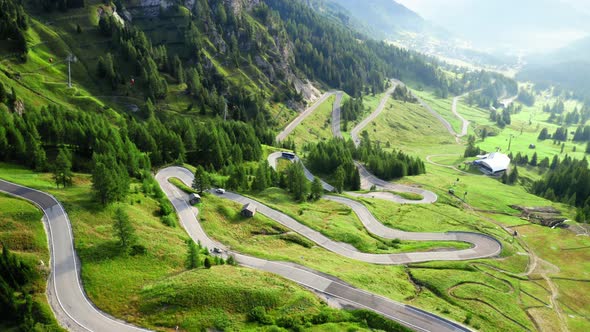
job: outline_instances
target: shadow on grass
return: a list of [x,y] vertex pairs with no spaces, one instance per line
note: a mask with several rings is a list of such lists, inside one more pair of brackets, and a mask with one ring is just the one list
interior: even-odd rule
[[82,249],[78,248],[77,249],[82,260],[89,262],[99,262],[116,258],[124,255],[117,242],[112,240],[110,241],[105,241]]

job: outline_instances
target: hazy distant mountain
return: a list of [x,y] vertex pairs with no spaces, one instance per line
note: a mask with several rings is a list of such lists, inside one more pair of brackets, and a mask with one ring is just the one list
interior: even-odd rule
[[590,36],[583,38],[575,41],[557,50],[527,58],[527,61],[531,63],[542,64],[551,64],[569,62],[590,62]]
[[541,50],[556,49],[584,36],[590,31],[590,2],[577,0],[495,0],[491,1],[473,0],[397,0],[431,21],[455,34],[472,42],[474,46],[515,53],[521,51],[529,53]]
[[376,39],[384,39],[404,47],[435,56],[464,61],[472,64],[499,67],[506,64],[513,64],[517,59],[490,55],[469,47],[469,43],[457,38],[445,29],[430,22],[400,3],[393,0],[306,0],[311,7],[327,16],[337,20],[354,29],[362,32]]
[[590,54],[590,36],[576,41],[558,50],[528,58],[526,62],[529,62],[517,76],[520,80],[529,80],[536,83],[545,84],[557,85],[574,92],[579,95],[590,97],[590,80],[587,79],[590,75],[590,59],[587,54]]
[[349,0],[331,0],[348,10],[353,15],[358,19],[366,23],[372,28],[379,32],[385,38],[391,38],[400,34],[400,32],[407,32],[437,34],[447,37],[445,31],[435,28],[416,13],[402,5],[392,0],[373,0],[369,1]]

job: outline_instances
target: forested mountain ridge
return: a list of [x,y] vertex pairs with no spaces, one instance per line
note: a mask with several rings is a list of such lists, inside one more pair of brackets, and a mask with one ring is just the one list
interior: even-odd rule
[[[41,170],[45,151],[51,159],[63,145],[84,160],[72,162],[78,170],[91,170],[92,153],[106,151],[102,144],[118,135],[97,135],[105,141],[73,140],[64,132],[66,124],[40,121],[47,113],[70,114],[82,111],[85,117],[96,117],[95,122],[76,116],[67,118],[81,135],[98,132],[86,124],[93,122],[128,129],[120,133],[121,141],[135,146],[149,157],[151,166],[157,166],[177,160],[199,163],[211,169],[218,169],[248,160],[257,160],[260,143],[273,144],[275,132],[292,113],[280,111],[285,105],[302,106],[302,80],[308,79],[325,88],[341,89],[353,96],[383,91],[387,77],[407,79],[440,91],[441,95],[460,93],[492,84],[498,75],[482,72],[468,72],[447,66],[444,71],[434,59],[370,39],[316,13],[304,1],[268,0],[120,1],[106,4],[98,1],[54,3],[45,1],[29,3],[24,7],[14,0],[1,0],[15,15],[2,17],[3,38],[0,67],[0,102],[4,111],[1,117],[4,128],[0,133],[4,159],[22,161]],[[194,139],[202,134],[196,132],[203,120],[213,123],[209,138]],[[23,159],[25,155],[24,140],[38,152],[39,163]],[[19,35],[26,39],[26,48],[13,43]],[[229,151],[229,143],[240,141],[239,151]],[[72,75],[72,88],[65,84],[70,66]],[[219,118],[238,121],[234,124],[219,124]],[[202,148],[215,153],[206,155],[201,154]],[[239,126],[242,134],[231,133]],[[221,131],[230,136],[221,140]],[[203,148],[202,141],[212,143]]]

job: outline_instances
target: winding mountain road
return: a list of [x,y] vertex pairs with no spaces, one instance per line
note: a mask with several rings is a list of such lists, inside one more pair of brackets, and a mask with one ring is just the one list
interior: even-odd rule
[[[384,96],[381,100],[377,108],[368,116],[364,119],[356,126],[352,129],[350,133],[354,144],[358,147],[360,143],[360,139],[359,135],[362,129],[366,127],[370,122],[376,119],[378,115],[382,112],[386,104],[388,99],[398,85],[403,84],[397,80],[391,80],[392,86],[386,91]],[[338,118],[341,115],[338,113]],[[336,132],[333,133],[336,135]]]
[[452,103],[452,112],[456,117],[462,121],[462,126],[461,133],[454,133],[457,138],[463,137],[467,135],[469,125],[469,121],[462,117],[457,111],[457,104],[459,100],[460,99],[467,95],[469,93],[465,93],[465,94],[458,96],[454,97]]
[[[111,317],[94,306],[87,297],[82,287],[79,265],[75,251],[71,226],[68,216],[63,207],[52,195],[0,179],[0,191],[33,202],[44,212],[51,254],[51,272],[48,284],[48,294],[53,311],[60,317],[60,323],[70,331],[147,331]],[[452,251],[393,254],[371,254],[359,252],[330,239],[278,211],[240,195],[228,192],[220,196],[240,203],[255,202],[260,213],[264,214],[321,246],[345,257],[375,264],[400,264],[438,260],[462,260],[497,256],[501,250],[501,245],[497,240],[482,234],[462,232],[432,233],[419,233],[405,232],[389,228],[380,223],[361,203],[340,196],[329,196],[325,198],[349,206],[357,215],[368,231],[383,238],[410,240],[435,241],[460,241],[472,244],[472,248]],[[277,274],[312,289],[344,300],[358,307],[370,309],[417,331],[470,331],[466,327],[438,316],[353,287],[332,277],[291,263],[270,261],[227,251],[225,255],[232,254],[241,265]],[[156,179],[177,211],[181,223],[191,237],[208,247],[226,248],[221,244],[209,238],[197,220],[198,210],[187,203],[189,197],[167,181],[171,177],[176,177],[190,186],[194,175],[186,169],[178,167],[168,167],[157,173]],[[365,181],[393,190],[418,193],[425,197],[420,201],[408,201],[404,203],[431,203],[437,200],[435,194],[421,189],[388,183],[375,177],[358,162],[359,171]],[[337,94],[333,114],[339,114],[342,94],[338,92],[328,92],[287,126],[277,137],[277,142],[285,139],[288,134],[332,94]],[[383,98],[378,108],[363,122],[364,126],[378,116],[385,106],[386,98]],[[313,174],[306,169],[306,178],[313,181]],[[324,189],[333,191],[333,187],[323,181]],[[397,82],[386,92],[388,97],[396,86]],[[276,168],[276,159],[280,157],[275,153],[272,159]],[[357,138],[361,127],[355,131]],[[333,121],[334,126],[340,121]]]
[[[178,178],[187,185],[191,184],[194,176],[189,170],[179,167],[169,167],[158,171],[156,179],[177,211],[181,223],[193,240],[211,248],[222,248],[225,256],[233,255],[239,264],[245,266],[277,274],[319,292],[342,299],[358,307],[369,309],[401,323],[417,331],[469,331],[469,329],[461,325],[421,310],[356,288],[322,273],[290,263],[265,260],[230,251],[223,245],[209,238],[200,225],[197,218],[198,210],[188,204],[188,197],[167,180],[173,177]],[[254,202],[258,208],[258,212],[267,216],[329,250],[350,258],[378,264],[398,264],[423,259],[432,260],[425,255],[434,255],[448,259],[468,259],[467,256],[475,255],[496,255],[501,248],[495,240],[482,236],[475,239],[476,243],[473,248],[456,251],[456,256],[448,256],[449,252],[414,253],[400,254],[367,254],[352,250],[299,223],[290,217],[261,203],[235,193],[227,192],[223,194],[213,194],[242,204]],[[392,237],[400,235],[412,234],[427,237],[426,233],[405,233],[387,228],[375,220],[365,216],[371,213],[361,204],[355,205],[353,200],[333,196],[329,198],[350,204],[369,229],[379,232],[383,230],[383,235]],[[471,242],[473,238],[462,237],[474,235],[467,233],[433,233],[435,237],[448,235],[456,240]],[[496,242],[496,249],[488,246]]]
[[71,331],[112,331],[135,332],[148,330],[139,328],[113,318],[96,308],[88,299],[82,287],[79,265],[75,251],[70,220],[62,205],[52,195],[6,181],[0,179],[0,191],[16,197],[22,198],[35,204],[43,211],[46,224],[51,256],[51,272],[48,282],[48,298],[54,312],[63,326]]

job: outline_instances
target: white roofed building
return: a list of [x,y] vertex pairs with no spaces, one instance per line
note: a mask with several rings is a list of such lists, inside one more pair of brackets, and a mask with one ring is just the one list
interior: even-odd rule
[[495,174],[507,170],[509,166],[510,162],[510,158],[506,155],[498,152],[494,152],[484,156],[480,159],[473,162],[473,164],[479,166],[487,173]]

